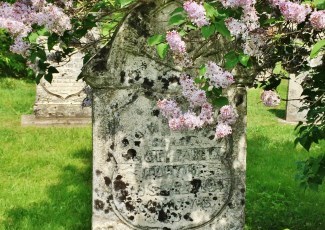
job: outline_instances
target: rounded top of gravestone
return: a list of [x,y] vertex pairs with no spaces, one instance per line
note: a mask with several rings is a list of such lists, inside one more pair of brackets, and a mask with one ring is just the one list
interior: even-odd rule
[[[150,1],[140,5],[131,12],[117,30],[110,43],[109,43],[83,67],[82,76],[88,84],[95,88],[141,88],[145,90],[152,90],[158,92],[168,92],[172,93],[179,90],[179,77],[182,72],[182,68],[174,64],[171,52],[168,53],[165,60],[160,59],[156,52],[155,47],[150,47],[147,42],[148,38],[156,34],[164,34],[168,31],[174,28],[167,25],[168,19],[171,12],[180,5],[174,1],[167,3],[163,3],[163,1]],[[220,36],[217,41],[212,44],[208,43],[202,47],[198,47],[198,43],[187,44],[187,49],[189,56],[204,52],[195,59],[194,65],[199,66],[210,60],[220,63],[224,55],[231,50],[230,43]],[[251,84],[255,78],[254,71],[238,67],[234,71],[237,84]],[[193,38],[202,39],[199,34],[194,32],[191,36]]]

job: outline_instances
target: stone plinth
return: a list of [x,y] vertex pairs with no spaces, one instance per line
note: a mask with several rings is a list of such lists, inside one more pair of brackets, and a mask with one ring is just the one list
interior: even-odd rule
[[244,229],[246,153],[246,90],[242,87],[231,87],[227,93],[231,104],[237,109],[239,116],[231,136],[220,141],[214,139],[214,125],[205,129],[176,132],[170,131],[167,122],[160,113],[156,104],[158,100],[167,97],[176,99],[180,105],[185,106],[185,100],[182,98],[178,79],[181,74],[169,59],[162,62],[147,45],[147,37],[167,30],[166,26],[161,23],[176,6],[170,4],[163,6],[161,1],[157,1],[153,4],[139,6],[129,15],[119,29],[112,43],[103,48],[99,54],[93,58],[85,68],[83,74],[86,81],[93,89],[93,211],[92,226],[93,230],[110,229],[118,230],[145,229],[162,229],[166,230],[195,229],[205,230],[218,229]]
[[296,76],[294,75],[290,75],[290,78],[288,88],[288,93],[287,100],[288,98],[286,109],[286,121],[289,122],[295,122],[304,121],[306,120],[307,110],[299,111],[299,110],[303,105],[303,104],[300,100],[303,90],[301,86],[301,82],[304,80],[305,76],[304,74]]

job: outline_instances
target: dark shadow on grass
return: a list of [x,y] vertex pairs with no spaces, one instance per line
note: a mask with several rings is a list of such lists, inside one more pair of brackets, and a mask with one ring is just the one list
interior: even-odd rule
[[309,191],[305,191],[299,187],[299,183],[295,179],[295,174],[297,173],[295,156],[299,156],[303,158],[302,153],[308,158],[308,153],[304,153],[298,150],[293,147],[293,142],[287,141],[278,141],[270,140],[261,134],[254,134],[253,137],[248,139],[247,160],[247,176],[246,225],[251,229],[264,229],[273,230],[284,229],[307,230],[311,229],[316,230],[325,230],[325,202],[324,189],[318,193]]
[[269,109],[268,111],[273,114],[277,117],[281,119],[285,119],[286,117],[286,110],[284,109]]
[[38,229],[42,230],[47,229],[51,230],[60,229],[82,230],[91,229],[91,218],[92,214],[91,205],[92,156],[91,150],[87,149],[83,149],[71,155],[76,158],[84,158],[86,166],[81,169],[73,165],[68,165],[62,166],[62,170],[60,175],[59,182],[53,186],[49,186],[47,190],[48,200],[38,203],[31,204],[28,208],[16,207],[6,213],[5,228],[9,230],[18,229]]

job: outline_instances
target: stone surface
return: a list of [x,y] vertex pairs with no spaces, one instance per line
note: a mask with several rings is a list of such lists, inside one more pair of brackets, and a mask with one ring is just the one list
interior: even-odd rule
[[[162,5],[162,1],[154,1],[156,3],[140,6],[129,15],[121,26],[112,43],[103,48],[99,54],[93,58],[83,72],[84,78],[93,89],[93,211],[92,228],[96,230],[103,229],[125,230],[132,229],[206,229],[243,229],[244,224],[246,153],[246,89],[240,86],[232,86],[227,93],[231,104],[237,108],[239,117],[231,136],[220,141],[213,140],[215,125],[201,130],[171,132],[166,121],[160,114],[156,105],[157,100],[166,97],[174,98],[184,106],[184,100],[181,96],[178,78],[180,74],[177,67],[171,64],[170,58],[162,62],[152,49],[146,46],[146,41],[149,36],[167,30],[161,21],[166,21],[166,16],[176,7],[172,4]],[[243,82],[246,78],[238,76],[237,81]]]
[[290,78],[288,88],[288,93],[287,100],[288,98],[286,109],[286,121],[289,122],[294,122],[305,121],[306,119],[307,110],[299,111],[299,108],[303,106],[302,102],[299,100],[303,91],[303,90],[300,84],[303,80],[305,76],[303,74],[301,75],[296,76],[294,75],[290,75]]
[[52,117],[44,118],[38,117],[38,118],[34,115],[22,115],[21,120],[21,125],[24,126],[37,126],[41,127],[56,126],[65,126],[63,127],[70,126],[74,126],[72,127],[81,126],[86,126],[91,124],[91,117],[80,117],[76,118],[66,117],[56,117],[58,118]]

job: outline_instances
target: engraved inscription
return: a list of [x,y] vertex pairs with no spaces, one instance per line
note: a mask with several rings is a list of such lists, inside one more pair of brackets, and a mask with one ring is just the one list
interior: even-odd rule
[[[191,135],[186,136],[174,133],[169,136],[155,136],[153,135],[146,139],[142,138],[143,148],[137,148],[135,158],[123,158],[124,163],[119,163],[113,175],[115,181],[113,185],[113,199],[112,204],[127,223],[136,227],[155,228],[163,226],[169,229],[175,229],[175,223],[177,223],[177,230],[181,227],[196,227],[205,224],[220,214],[226,205],[231,195],[232,186],[231,173],[227,157],[227,151],[225,143],[219,146],[215,142],[205,138],[205,143],[202,143],[202,137]],[[121,148],[134,147],[128,142],[128,146],[123,146],[123,139]]]

